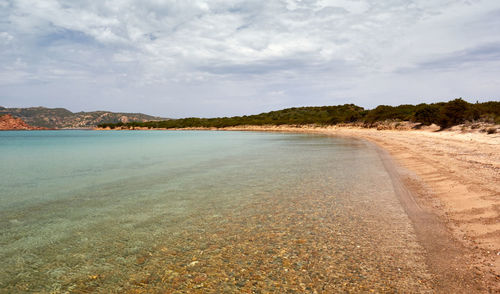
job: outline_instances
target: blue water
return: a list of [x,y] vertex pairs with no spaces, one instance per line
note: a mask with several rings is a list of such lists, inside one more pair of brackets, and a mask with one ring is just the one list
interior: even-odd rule
[[[416,242],[412,228],[392,189],[391,180],[372,146],[359,140],[312,135],[244,132],[171,131],[13,131],[0,133],[0,269],[0,289],[7,293],[36,291],[46,293],[83,292],[176,291],[237,292],[246,286],[271,291],[294,289],[293,283],[281,282],[279,288],[265,288],[272,284],[246,284],[234,280],[234,269],[243,265],[226,257],[227,262],[222,265],[219,249],[230,243],[233,249],[244,244],[239,241],[242,236],[280,231],[286,232],[252,249],[238,251],[254,262],[241,270],[246,273],[275,254],[272,248],[255,255],[261,248],[281,243],[278,247],[293,249],[288,237],[312,234],[310,229],[290,229],[300,223],[329,229],[328,234],[318,234],[310,249],[339,233],[339,258],[353,255],[345,244],[358,243],[367,248],[364,268],[386,267],[387,275],[402,276],[389,281],[374,274],[370,281],[370,270],[353,281],[353,285],[371,285],[376,289],[411,289],[425,279],[426,271],[420,259],[421,250]],[[398,251],[403,255],[397,263],[373,252]],[[326,264],[312,263],[319,267],[297,272],[296,276],[310,275]],[[205,267],[197,268],[193,255],[205,258]],[[348,269],[353,265],[339,263],[337,272]],[[387,227],[386,238],[373,232]],[[328,285],[345,290],[340,282],[336,287],[331,276]],[[215,280],[224,273],[233,279]],[[215,238],[217,245],[209,246],[207,239]],[[310,260],[311,254],[296,258]],[[304,223],[295,220],[307,217]],[[263,277],[271,274],[263,270]],[[380,244],[389,244],[387,250]]]

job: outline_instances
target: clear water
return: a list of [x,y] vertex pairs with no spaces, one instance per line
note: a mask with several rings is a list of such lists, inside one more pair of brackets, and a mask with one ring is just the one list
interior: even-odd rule
[[299,134],[193,131],[40,131],[18,132],[0,132],[0,293],[42,292],[47,293],[199,292],[204,293],[264,292],[397,291],[431,291],[421,249],[417,242],[411,225],[393,191],[391,180],[372,146],[360,140]]

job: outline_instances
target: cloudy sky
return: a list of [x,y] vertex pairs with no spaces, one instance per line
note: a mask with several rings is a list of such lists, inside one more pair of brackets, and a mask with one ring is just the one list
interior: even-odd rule
[[42,106],[65,107],[73,111],[105,110],[141,112],[168,117],[201,116],[219,116],[249,114],[295,106],[354,103],[367,108],[382,104],[392,105],[449,100],[456,97],[467,97],[469,101],[500,100],[500,1],[494,0],[179,0],[110,0],[94,1],[72,0],[0,0],[0,105],[8,107]]

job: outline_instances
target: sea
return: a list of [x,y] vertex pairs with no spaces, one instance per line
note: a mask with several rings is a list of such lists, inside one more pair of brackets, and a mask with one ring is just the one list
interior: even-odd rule
[[62,130],[58,131],[0,131],[0,293],[348,293],[432,293],[433,289],[423,250],[419,244],[412,225],[393,187],[394,181],[386,170],[376,146],[366,141],[352,138],[308,134],[220,131],[115,131]]

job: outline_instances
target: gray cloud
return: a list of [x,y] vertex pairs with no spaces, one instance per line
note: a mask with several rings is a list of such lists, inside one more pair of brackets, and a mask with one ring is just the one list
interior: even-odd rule
[[[416,0],[373,1],[363,0],[320,0],[230,1],[216,0],[170,1],[138,0],[116,1],[44,0],[0,0],[0,105],[12,106],[39,105],[68,107],[73,110],[89,110],[95,108],[129,111],[143,111],[166,116],[205,115],[229,115],[297,105],[316,105],[354,102],[366,106],[381,104],[415,103],[463,96],[491,98],[500,91],[500,86],[494,86],[500,70],[491,65],[498,63],[500,38],[497,32],[499,21],[500,2],[492,0],[461,1],[439,0],[432,1]],[[465,80],[451,92],[447,85]]]
[[436,71],[449,70],[453,71],[462,70],[468,67],[474,67],[487,68],[491,66],[500,66],[500,43],[495,43],[493,44],[488,44],[455,52],[426,61],[416,65],[416,69],[421,70],[432,70]]

